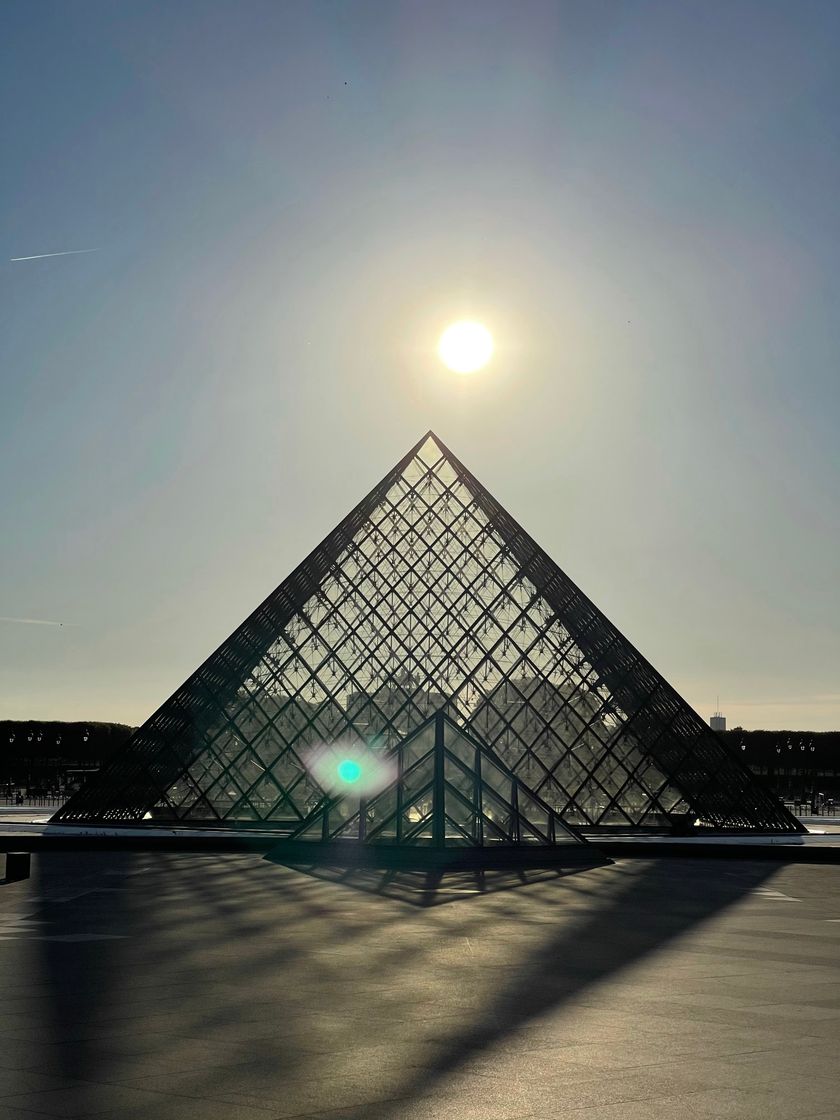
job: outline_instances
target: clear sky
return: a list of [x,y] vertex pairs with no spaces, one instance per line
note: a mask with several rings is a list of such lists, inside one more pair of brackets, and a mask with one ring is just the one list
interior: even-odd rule
[[[840,522],[838,249],[840,229],[840,7],[835,0],[656,2],[278,2],[5,0],[0,11],[0,483],[0,616],[64,622],[62,627],[0,621],[0,717],[144,720],[429,427],[433,429],[704,717],[719,699],[732,727],[840,728]],[[498,342],[494,362],[470,378],[445,372],[434,354],[439,331],[462,316],[486,322]],[[12,263],[9,258],[90,247],[98,252]]]

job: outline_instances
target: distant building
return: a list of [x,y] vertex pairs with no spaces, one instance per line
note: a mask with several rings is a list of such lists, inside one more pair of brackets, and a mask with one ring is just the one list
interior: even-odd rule
[[711,730],[718,732],[726,732],[726,717],[718,711],[711,716],[709,721]]
[[348,691],[346,702],[346,713],[356,731],[368,738],[384,737],[383,741],[386,746],[393,746],[398,740],[398,736],[407,734],[421,722],[440,710],[450,712],[455,706],[443,694],[426,687],[407,670],[386,674],[379,684],[367,691]]

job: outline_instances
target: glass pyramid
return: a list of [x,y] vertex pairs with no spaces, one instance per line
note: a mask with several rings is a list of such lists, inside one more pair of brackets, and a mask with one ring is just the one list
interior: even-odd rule
[[290,841],[330,842],[348,840],[377,845],[433,847],[506,847],[522,845],[585,844],[581,836],[563,824],[555,812],[511,772],[491,750],[440,711],[399,743],[389,754],[391,777],[385,787],[366,797],[352,797],[351,793],[328,795],[290,837]]
[[802,826],[759,783],[697,715],[437,438],[429,432],[135,734],[121,753],[52,817],[54,821],[87,822],[154,820],[234,827],[267,827],[289,834],[325,797],[309,758],[325,742],[393,749],[439,709],[488,745],[510,771],[568,824],[585,830],[666,828],[677,817],[720,830],[802,832]]

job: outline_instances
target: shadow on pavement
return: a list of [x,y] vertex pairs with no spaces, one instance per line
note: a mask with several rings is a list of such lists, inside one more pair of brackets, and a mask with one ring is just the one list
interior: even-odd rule
[[518,871],[485,869],[457,871],[406,870],[336,867],[317,864],[287,864],[291,869],[318,879],[370,894],[393,899],[422,908],[426,908],[514,889],[536,883],[564,878],[583,869],[566,870],[546,868],[531,868]]
[[[697,875],[673,862],[666,867],[652,863],[639,874],[628,877],[627,889],[618,893],[583,921],[550,937],[539,949],[520,962],[516,970],[491,993],[484,1010],[449,1040],[445,1054],[432,1066],[417,1073],[404,1087],[409,1098],[427,1095],[435,1083],[452,1074],[480,1052],[500,1042],[507,1035],[546,1015],[593,986],[607,982],[612,976],[667,948],[672,942],[723,911],[767,879],[775,868],[752,864],[733,882]],[[393,1115],[390,1105],[359,1112],[359,1120]]]
[[[479,1054],[641,961],[650,959],[760,886],[777,868],[771,863],[737,863],[738,875],[723,875],[721,862],[631,861],[572,875],[549,873],[463,875],[430,881],[396,873],[349,884],[267,863],[258,856],[106,852],[41,854],[31,976],[1,976],[0,982],[40,998],[41,1011],[28,1010],[11,1032],[3,1028],[22,1071],[67,1079],[68,1115],[112,1115],[131,1120],[197,1115],[203,1103],[217,1102],[267,1110],[266,1115],[320,1116],[335,1108],[359,1120],[398,1117],[406,1101],[425,1096]],[[27,1091],[8,1103],[36,1112],[51,1111]],[[456,890],[463,906],[440,906]]]

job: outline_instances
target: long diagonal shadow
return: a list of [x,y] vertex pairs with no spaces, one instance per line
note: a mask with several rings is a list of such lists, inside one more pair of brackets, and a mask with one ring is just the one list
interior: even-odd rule
[[[41,940],[43,982],[50,988],[52,1026],[32,1065],[76,1080],[81,1115],[105,1111],[110,1086],[137,1083],[137,1089],[154,1089],[154,1070],[188,1061],[200,1042],[212,1059],[183,1074],[165,1091],[179,1097],[240,1103],[276,1099],[302,1085],[300,1114],[319,1115],[343,1105],[342,1115],[374,1120],[398,1117],[407,1099],[422,1098],[489,1048],[643,960],[651,960],[677,940],[727,909],[777,871],[774,862],[628,860],[611,867],[559,878],[542,877],[515,890],[466,894],[459,905],[418,909],[394,897],[392,878],[383,883],[384,898],[360,893],[249,857],[153,857],[148,875],[140,864],[116,854],[71,865],[57,856],[46,876],[57,893],[75,879],[78,889],[95,888],[80,901],[69,926],[59,903],[42,906],[43,930],[72,936],[99,933],[121,938],[90,942]],[[494,967],[486,977],[487,999],[466,1017],[443,1016],[433,1024],[438,1045],[423,1067],[396,1066],[388,1102],[324,1096],[319,1079],[331,1066],[331,1038],[346,1058],[363,1058],[374,1037],[389,1049],[388,1022],[408,1000],[425,991],[425,977],[435,969],[444,981],[434,992],[470,992],[483,983],[480,950],[522,931],[522,950],[504,950],[505,969]],[[474,959],[445,951],[448,943],[470,939],[480,951]],[[354,1014],[382,1027],[381,1036],[357,1030]],[[139,1104],[130,1115],[156,1120],[156,1106]],[[116,1024],[127,1014],[138,1045],[127,1046],[127,1029]],[[115,1054],[119,1034],[125,1056]],[[77,881],[81,869],[91,880]]]
[[[651,958],[705,922],[716,917],[774,874],[777,865],[770,862],[737,863],[738,874],[724,873],[728,862],[666,860],[658,861],[629,861],[608,870],[550,879],[540,878],[531,885],[539,894],[533,897],[527,884],[502,896],[474,895],[455,909],[456,919],[440,931],[455,940],[467,934],[474,940],[494,936],[493,918],[521,916],[524,923],[543,920],[545,910],[554,910],[560,920],[567,916],[566,907],[585,900],[586,912],[510,965],[511,983],[492,994],[484,1008],[445,1038],[439,1038],[443,1055],[393,1088],[388,1101],[364,1103],[355,1114],[359,1120],[398,1117],[407,1100],[424,1097],[481,1052],[630,967]],[[370,962],[370,972],[383,979],[435,966],[434,949],[431,961],[422,959],[430,950],[422,922],[410,942],[382,950]],[[343,941],[348,936],[363,939],[386,926],[400,927],[400,910],[377,911],[375,922],[333,927],[332,938]],[[396,897],[393,875],[384,875],[378,891],[368,881],[362,889],[391,901]],[[287,880],[283,894],[312,912],[313,902]],[[324,897],[323,917],[330,923],[335,894]],[[492,993],[498,970],[494,970],[487,989]],[[342,890],[345,906],[355,892]],[[387,1019],[382,1019],[384,1041],[387,1047]],[[437,876],[431,890],[441,892],[441,883]],[[305,1016],[299,1025],[302,1034],[308,1030]],[[360,918],[366,913],[363,899],[359,899]],[[343,1119],[353,1114],[353,1106],[342,1111]],[[324,943],[330,942],[330,929],[323,930]],[[492,907],[473,906],[480,899]],[[433,911],[426,910],[434,930]],[[342,885],[355,885],[350,875]]]
[[[739,864],[739,875],[725,878],[718,862],[716,878],[700,875],[704,865],[695,863],[688,869],[682,861],[675,861],[680,875],[667,876],[664,892],[662,869],[675,870],[674,860],[647,864],[638,875],[628,876],[625,889],[594,914],[551,938],[515,969],[515,978],[489,1001],[480,1017],[470,1022],[466,1029],[448,1039],[444,1056],[406,1083],[400,1095],[404,1098],[424,1097],[441,1081],[510,1033],[555,1010],[594,985],[602,984],[620,972],[665,949],[674,941],[742,899],[774,873],[776,865],[763,863]],[[386,1102],[359,1110],[359,1120],[372,1120],[400,1114],[397,1102]]]
[[39,1017],[34,1010],[27,1025],[37,1034],[31,1040],[31,1058],[44,1060],[48,1074],[75,1080],[84,1077],[97,1063],[98,1045],[93,1035],[100,1016],[107,1013],[114,975],[118,973],[122,950],[123,927],[129,921],[127,880],[132,874],[139,858],[134,852],[114,851],[90,862],[80,861],[76,853],[55,852],[37,857],[33,896],[21,909],[32,916],[30,936],[38,947],[39,969],[29,977],[27,993],[34,1006],[43,1005],[46,1013]]

